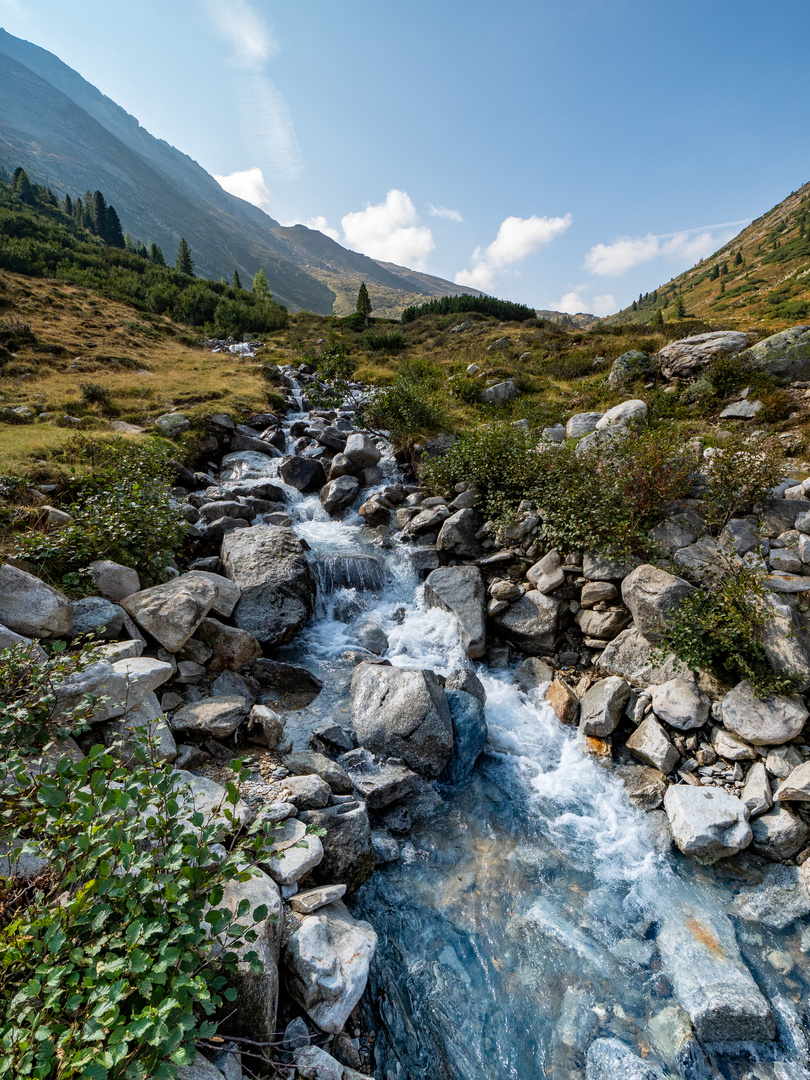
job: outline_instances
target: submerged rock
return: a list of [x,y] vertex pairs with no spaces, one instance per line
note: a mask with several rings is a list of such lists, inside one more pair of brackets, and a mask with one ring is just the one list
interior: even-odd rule
[[587,1080],[666,1080],[664,1072],[658,1065],[644,1060],[623,1041],[613,1038],[599,1038],[594,1041],[588,1050],[586,1061],[587,1065]]

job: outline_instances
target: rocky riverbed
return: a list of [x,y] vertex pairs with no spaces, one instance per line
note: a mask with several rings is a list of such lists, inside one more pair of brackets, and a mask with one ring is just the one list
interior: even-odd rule
[[[231,898],[268,904],[264,978],[240,995],[237,1029],[256,1039],[282,1032],[278,1063],[290,1076],[408,1078],[658,1077],[806,1078],[810,875],[808,711],[801,696],[756,697],[745,683],[726,687],[655,651],[662,624],[692,585],[676,571],[710,566],[718,544],[765,562],[771,586],[767,657],[810,682],[810,644],[789,598],[810,589],[810,505],[804,485],[786,481],[752,518],[731,519],[721,538],[711,538],[698,501],[679,503],[652,536],[667,566],[616,562],[594,553],[547,550],[539,509],[528,502],[503,534],[479,516],[476,494],[461,483],[451,498],[429,497],[411,475],[402,475],[385,441],[356,427],[352,401],[338,410],[308,410],[309,372],[284,370],[289,417],[211,418],[204,471],[177,468],[177,489],[195,556],[169,582],[143,590],[133,569],[103,562],[92,564],[97,595],[74,603],[15,565],[0,567],[0,644],[100,631],[109,639],[97,662],[59,692],[61,701],[103,692],[92,735],[126,744],[135,726],[147,724],[201,807],[216,814],[227,762],[237,752],[253,769],[236,810],[243,823],[259,814],[282,824],[278,856]],[[579,414],[546,439],[587,438],[645,414],[644,402],[629,401],[605,414]],[[238,1053],[226,1050],[183,1071],[186,1080],[239,1080]],[[54,752],[82,754],[70,740]]]

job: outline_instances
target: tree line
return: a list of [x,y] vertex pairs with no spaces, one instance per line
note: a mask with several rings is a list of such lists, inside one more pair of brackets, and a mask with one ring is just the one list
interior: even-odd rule
[[536,317],[536,311],[528,306],[487,296],[479,296],[471,294],[462,294],[455,296],[448,296],[429,301],[420,305],[409,306],[402,311],[401,321],[406,324],[426,314],[447,314],[473,312],[495,317],[505,321],[525,321]]

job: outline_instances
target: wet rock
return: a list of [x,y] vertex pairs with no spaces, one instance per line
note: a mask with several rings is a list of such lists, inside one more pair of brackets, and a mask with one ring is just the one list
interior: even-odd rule
[[240,587],[241,595],[233,614],[235,624],[251,634],[264,645],[271,646],[287,643],[304,624],[312,613],[315,597],[315,582],[300,541],[291,530],[269,525],[257,525],[225,536],[222,546],[222,559],[227,576]]
[[461,566],[440,568],[431,572],[425,583],[425,597],[429,607],[438,607],[452,613],[458,622],[461,642],[467,656],[472,659],[481,658],[486,651],[485,606],[486,596],[482,576],[477,566]]
[[361,504],[358,510],[359,515],[361,516],[369,527],[385,527],[391,524],[391,509],[387,506],[378,498],[374,497]]
[[418,789],[420,782],[419,776],[411,770],[393,761],[378,760],[366,750],[361,748],[352,750],[340,756],[340,763],[347,772],[355,788],[370,810],[378,810],[408,796]]
[[756,696],[750,683],[743,681],[726,694],[722,701],[722,720],[725,728],[754,746],[779,745],[791,740],[801,732],[808,717],[808,711],[800,698],[774,694],[761,698]]
[[649,564],[642,564],[634,569],[622,582],[622,599],[632,614],[636,627],[648,640],[656,642],[661,639],[661,633],[669,615],[694,588],[687,581]]
[[664,653],[660,658],[650,641],[635,627],[630,627],[618,635],[604,650],[596,663],[597,668],[605,674],[622,676],[635,685],[647,687],[659,684],[686,673],[684,665],[671,653]]
[[72,624],[73,606],[66,596],[34,576],[9,564],[0,565],[0,622],[10,630],[23,636],[41,638],[59,637],[70,632]]
[[720,859],[736,854],[751,842],[752,832],[748,822],[748,810],[740,800],[719,788],[673,785],[668,788],[663,802],[667,813],[675,842],[682,852],[705,864],[712,864]]
[[577,723],[579,716],[580,702],[576,695],[564,680],[557,678],[552,681],[547,692],[546,699],[561,722],[567,725],[573,725]]
[[584,735],[603,738],[612,733],[618,725],[630,695],[630,685],[623,679],[614,675],[593,684],[584,695],[580,703],[580,713],[579,726]]
[[528,657],[519,664],[515,670],[514,677],[515,682],[524,693],[530,694],[532,690],[550,683],[554,678],[554,672],[550,666],[538,658]]
[[383,865],[400,860],[401,855],[399,845],[395,838],[385,829],[372,830],[372,841],[375,866]]
[[385,632],[378,623],[368,620],[355,629],[355,634],[360,645],[368,651],[380,656],[386,653],[389,647],[389,639]]
[[459,690],[471,695],[477,699],[482,705],[486,704],[487,696],[483,685],[480,680],[470,668],[462,668],[449,673],[445,680],[445,691]]
[[345,512],[351,506],[360,490],[360,483],[354,476],[345,475],[327,482],[320,492],[319,498],[323,507],[330,516],[337,516]]
[[678,378],[687,379],[694,377],[719,356],[733,356],[743,352],[750,340],[746,334],[735,331],[714,331],[695,335],[669,343],[656,354],[663,376],[668,379]]
[[359,801],[350,801],[319,809],[302,811],[298,817],[307,824],[323,828],[327,831],[322,841],[324,850],[323,860],[313,873],[314,881],[323,884],[330,884],[337,881],[345,883],[349,892],[355,891],[373,872],[374,862],[369,819],[365,804]]
[[547,596],[535,589],[527,592],[506,611],[494,619],[495,625],[502,636],[515,644],[523,652],[532,656],[553,654],[556,646],[559,628],[560,603],[556,600]]
[[326,481],[324,470],[320,462],[316,459],[299,455],[295,455],[282,462],[278,470],[278,474],[287,485],[305,493],[319,491]]
[[672,983],[677,997],[689,1016],[701,1042],[739,1041],[768,1042],[775,1036],[772,1011],[741,958],[731,921],[721,912],[712,910],[692,896],[672,890],[670,910],[660,925],[657,940],[665,971]]
[[376,465],[381,460],[382,454],[369,435],[362,433],[354,433],[348,436],[344,451],[345,456],[357,467],[364,469]]
[[358,743],[381,757],[396,757],[420,774],[430,778],[436,778],[448,764],[453,748],[453,732],[452,719],[443,688],[433,672],[426,670],[411,670],[361,663],[352,680],[352,718]]
[[798,817],[782,804],[778,804],[772,809],[754,818],[750,824],[753,834],[752,849],[769,859],[780,862],[793,858],[806,846],[810,837],[810,828]]
[[284,951],[284,962],[289,992],[321,1030],[334,1034],[341,1031],[365,990],[369,968],[377,947],[377,935],[369,923],[353,919],[343,904],[337,902],[313,915],[305,917],[300,926],[292,935]]
[[464,691],[451,689],[446,691],[446,695],[452,717],[454,738],[453,756],[440,778],[444,782],[457,785],[467,780],[471,774],[476,762],[486,745],[488,733],[483,704],[478,697]]
[[735,914],[746,921],[755,922],[778,929],[784,929],[797,920],[810,914],[810,894],[798,867],[774,865],[764,868],[762,882],[752,887],[742,889],[734,901],[732,908]]
[[616,776],[622,781],[630,801],[636,806],[646,811],[654,810],[661,806],[668,786],[665,775],[657,769],[645,766],[627,765],[618,767],[614,770]]
[[243,697],[219,696],[188,704],[174,712],[171,719],[171,726],[174,731],[180,733],[190,733],[198,735],[210,735],[216,738],[229,737],[248,716],[248,704]]
[[278,693],[280,697],[286,701],[308,704],[316,698],[323,687],[323,682],[305,668],[265,658],[261,658],[255,662],[251,670],[254,677],[261,686],[270,688]]
[[437,550],[444,551],[463,559],[477,559],[483,554],[483,547],[476,537],[480,524],[481,519],[474,509],[464,508],[458,510],[444,520],[439,531],[436,543]]
[[642,762],[655,768],[666,775],[672,772],[680,759],[680,754],[667,737],[665,732],[654,716],[648,716],[628,739],[625,745],[632,755]]
[[658,1065],[644,1060],[625,1043],[616,1038],[598,1038],[589,1047],[586,1059],[586,1072],[587,1080],[666,1080],[664,1072]]
[[692,681],[677,677],[653,688],[652,699],[653,710],[661,720],[680,731],[688,731],[702,726],[708,720],[711,703],[707,695]]
[[221,483],[230,483],[275,477],[277,467],[275,461],[262,452],[257,452],[253,450],[244,450],[227,454],[222,458],[219,476]]
[[757,816],[770,809],[773,803],[770,785],[765,767],[761,762],[756,762],[749,770],[740,797],[742,802],[749,809],[749,819]]

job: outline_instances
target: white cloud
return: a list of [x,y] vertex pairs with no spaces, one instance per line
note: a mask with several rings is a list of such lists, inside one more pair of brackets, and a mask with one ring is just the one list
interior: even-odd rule
[[262,171],[258,166],[247,170],[239,171],[226,175],[214,174],[214,178],[224,190],[256,206],[269,213],[271,209],[271,197],[264,178]]
[[431,216],[437,217],[459,223],[463,223],[463,218],[460,212],[454,209],[443,207],[436,207],[429,203],[429,212]]
[[240,65],[255,69],[271,56],[276,54],[279,50],[266,25],[258,14],[250,6],[246,0],[207,0],[206,5],[209,15],[226,39],[230,42],[233,52],[233,60]]
[[589,300],[585,295],[586,286],[575,286],[558,300],[552,301],[549,306],[549,310],[556,310],[570,314],[587,313],[602,316],[613,314],[617,309],[617,304],[613,295],[607,293],[595,296]]
[[608,293],[594,296],[591,306],[591,313],[601,316],[606,316],[614,313],[618,310],[618,306],[614,297],[612,294]]
[[418,225],[418,213],[406,192],[391,188],[383,203],[366,206],[363,210],[346,214],[341,221],[346,245],[373,258],[423,270],[426,260],[435,247],[432,231],[427,227]]
[[675,233],[657,235],[649,234],[643,237],[619,237],[610,244],[597,244],[586,253],[583,267],[591,273],[602,276],[618,276],[638,265],[663,256],[679,263],[693,263],[707,256],[735,236],[739,226],[749,224],[746,220],[680,231]]
[[316,216],[309,219],[303,223],[307,228],[318,231],[336,241],[340,241],[340,233],[335,229],[329,227],[325,216]]
[[472,254],[472,267],[458,271],[454,279],[456,283],[467,285],[489,292],[493,287],[496,273],[507,268],[531,255],[567,230],[572,220],[571,213],[561,217],[546,218],[533,215],[525,220],[515,216],[506,218],[500,225],[496,238],[485,250],[478,246]]

